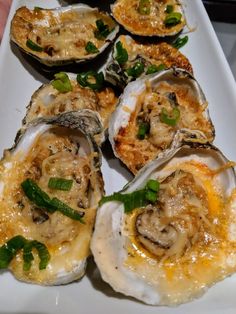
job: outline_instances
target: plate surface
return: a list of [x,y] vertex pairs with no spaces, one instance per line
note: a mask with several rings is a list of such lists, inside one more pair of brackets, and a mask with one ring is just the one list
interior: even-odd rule
[[[87,274],[81,281],[66,286],[52,287],[43,287],[21,283],[15,280],[9,272],[0,273],[0,314],[59,314],[63,313],[76,314],[108,313],[117,314],[123,313],[136,314],[170,314],[181,314],[185,313],[198,314],[235,314],[236,304],[235,292],[236,282],[236,275],[229,278],[215,285],[202,297],[190,303],[173,308],[147,306],[136,301],[116,293],[106,284],[101,281],[99,274],[91,258],[89,262]],[[200,0],[184,0],[186,14],[189,26],[195,30],[189,33],[189,43],[181,50],[192,62],[195,75],[208,99],[211,117],[216,129],[216,138],[215,143],[225,154],[228,158],[236,160],[236,143],[235,139],[236,129],[236,88],[234,79],[204,8]],[[35,69],[22,55],[19,50],[9,44],[9,37],[10,21],[17,7],[25,5],[29,6],[54,7],[65,1],[47,0],[14,0],[0,50],[0,153],[5,148],[12,146],[15,135],[21,125],[21,121],[25,114],[25,107],[29,102],[31,95],[40,85],[48,80]],[[131,177],[130,175],[113,156],[106,146],[103,162],[103,170],[106,192],[109,194],[120,189]],[[83,1],[87,3],[96,3],[96,1]]]

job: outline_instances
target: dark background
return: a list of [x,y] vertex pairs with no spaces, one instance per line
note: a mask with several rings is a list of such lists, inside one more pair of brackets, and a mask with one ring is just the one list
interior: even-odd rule
[[236,23],[236,0],[203,0],[203,2],[210,18],[213,21],[225,22],[230,23]]

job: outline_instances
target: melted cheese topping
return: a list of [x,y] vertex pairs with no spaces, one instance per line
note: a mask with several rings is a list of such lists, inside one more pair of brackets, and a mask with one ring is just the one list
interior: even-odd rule
[[[142,278],[152,286],[160,296],[160,304],[177,304],[186,302],[202,294],[206,288],[236,271],[236,253],[235,228],[236,222],[234,205],[236,200],[236,189],[229,197],[225,196],[224,188],[220,186],[216,171],[210,169],[204,164],[198,162],[190,161],[164,169],[173,174],[168,178],[161,179],[160,201],[158,208],[162,223],[174,226],[180,235],[187,235],[184,247],[182,242],[178,244],[180,237],[176,235],[176,241],[173,245],[176,251],[171,251],[172,247],[165,247],[160,257],[149,250],[153,248],[146,246],[139,239],[136,227],[137,218],[141,215],[144,209],[135,210],[131,215],[126,215],[123,233],[130,239],[125,243],[128,256],[124,263],[124,267],[135,273],[137,277]],[[161,246],[156,241],[155,246]]]
[[[88,58],[91,53],[88,53],[85,48],[87,43],[91,41],[99,51],[105,42],[105,39],[100,40],[95,37],[94,32],[97,29],[96,24],[97,19],[102,19],[109,27],[109,29],[113,29],[115,25],[112,19],[105,14],[96,11],[90,12],[91,11],[84,12],[74,11],[60,12],[49,10],[45,10],[41,9],[32,11],[25,7],[23,7],[17,10],[11,25],[11,36],[16,43],[26,51],[39,57],[42,58],[57,60],[84,59]],[[26,43],[28,38],[45,50],[41,52],[34,51],[27,47]]]
[[[177,130],[183,128],[202,131],[210,143],[214,137],[214,127],[205,114],[207,103],[205,106],[198,102],[190,87],[186,84],[171,84],[167,82],[161,82],[152,90],[149,85],[144,92],[137,98],[136,110],[131,114],[129,122],[126,127],[121,128],[115,138],[115,148],[120,158],[134,174],[149,161],[154,159],[158,154],[170,146]],[[163,108],[165,108],[169,114],[172,112],[172,105],[168,97],[171,92],[176,95],[180,117],[178,123],[174,126],[168,125],[160,120],[160,116]],[[139,126],[138,119],[150,122],[150,131],[148,135],[145,139],[141,140],[137,137]]]
[[[31,281],[43,284],[52,284],[57,282],[60,276],[71,276],[74,271],[71,281],[83,275],[84,271],[84,264],[89,253],[89,245],[96,212],[95,208],[100,196],[98,192],[99,186],[99,173],[94,173],[91,167],[93,162],[93,156],[81,154],[76,139],[78,132],[68,131],[63,128],[57,128],[46,132],[36,139],[27,157],[22,161],[21,154],[13,155],[8,152],[1,166],[1,181],[5,184],[0,201],[0,245],[16,235],[21,235],[30,240],[38,240],[46,245],[51,255],[50,263],[45,270],[39,271],[37,254],[34,254],[35,259],[29,272],[23,272],[22,252],[19,252],[10,265],[11,270],[18,279],[26,281]],[[69,218],[56,211],[52,214],[46,213],[46,219],[40,220],[38,216],[42,216],[42,210],[32,203],[25,195],[20,184],[27,178],[32,178],[51,198],[56,197],[77,211],[84,212],[85,225]],[[53,190],[48,187],[48,182],[51,177],[58,177],[73,180],[73,184],[70,191]],[[95,200],[91,201],[91,186],[94,190]],[[7,163],[12,167],[6,167]],[[92,202],[94,207],[90,207]]]
[[150,14],[143,15],[138,12],[139,0],[131,0],[127,2],[126,0],[119,0],[115,2],[112,8],[112,12],[115,19],[130,32],[137,35],[148,36],[166,36],[177,33],[182,30],[186,22],[183,16],[180,23],[174,26],[170,27],[166,27],[164,22],[167,16],[166,9],[167,5],[173,5],[173,11],[182,13],[181,7],[178,1],[174,0],[150,0],[151,7]]

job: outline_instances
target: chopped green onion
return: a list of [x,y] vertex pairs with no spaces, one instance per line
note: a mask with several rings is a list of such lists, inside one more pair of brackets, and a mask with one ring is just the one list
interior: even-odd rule
[[140,14],[145,15],[149,15],[151,11],[151,5],[150,0],[140,0],[139,2],[138,11]]
[[79,73],[77,76],[77,80],[79,84],[83,87],[88,87],[94,90],[98,90],[102,88],[103,86],[104,80],[104,76],[102,72],[98,73],[94,71],[91,70],[91,71]]
[[43,50],[43,48],[37,44],[32,41],[33,40],[27,39],[26,44],[27,47],[34,51],[38,52],[42,52]]
[[146,185],[149,190],[156,192],[158,192],[160,188],[160,184],[157,180],[151,179],[147,182],[147,185]]
[[68,180],[68,179],[52,177],[52,178],[49,179],[48,183],[48,187],[52,189],[67,191],[68,191],[72,188],[73,182],[73,180]]
[[167,67],[163,64],[161,64],[157,66],[158,65],[151,64],[153,65],[150,65],[147,69],[146,73],[147,75],[150,74],[152,74],[163,70]]
[[174,9],[173,5],[167,5],[166,8],[165,12],[169,14],[170,13],[172,13]]
[[0,248],[0,269],[4,269],[8,267],[9,264],[18,251],[19,250],[23,248],[25,244],[25,239],[21,236],[15,236],[7,242],[1,247]]
[[34,203],[39,207],[49,212],[50,213],[55,213],[53,212],[57,211],[61,212],[64,215],[69,217],[72,219],[77,220],[83,223],[82,216],[76,211],[58,199],[56,198],[50,199],[50,197],[42,190],[40,188],[32,179],[26,179],[21,185],[27,197]]
[[54,75],[55,79],[51,82],[51,85],[60,92],[62,93],[66,93],[67,92],[72,91],[72,86],[70,80],[68,76],[65,72],[60,72]]
[[34,240],[35,241],[31,241],[32,244],[32,248],[34,248],[38,251],[39,259],[40,257],[39,270],[47,269],[46,268],[50,259],[50,255],[48,251],[46,246],[42,243],[38,241]]
[[[107,202],[112,201],[118,201],[123,203],[124,205],[124,209],[125,213],[129,213],[130,212],[134,209],[146,206],[147,205],[151,202],[151,203],[155,203],[157,201],[159,188],[159,184],[158,180],[156,185],[152,182],[150,183],[150,181],[154,181],[156,180],[149,180],[144,188],[145,189],[138,190],[131,193],[124,194],[117,192],[113,193],[112,195],[103,197],[99,202],[99,206],[100,206]],[[154,191],[153,188],[157,189],[157,191]],[[150,190],[149,186],[151,184],[151,188]]]
[[23,262],[24,260],[23,269],[25,271],[29,271],[31,267],[32,263],[32,262],[34,259],[34,257],[32,253],[32,241],[28,241],[25,245],[23,249]]
[[115,60],[121,65],[125,64],[128,60],[128,54],[127,50],[123,47],[122,43],[120,41],[116,43],[116,53]]
[[35,12],[39,12],[40,11],[44,9],[41,7],[35,6],[34,9]]
[[178,122],[180,117],[180,110],[176,107],[174,107],[172,112],[170,115],[165,108],[162,108],[161,114],[160,117],[161,122],[165,123],[166,124],[171,126],[175,126]]
[[147,122],[142,122],[139,126],[139,128],[137,136],[140,140],[142,140],[146,137],[144,136],[149,133],[150,128],[150,124]]
[[96,26],[97,28],[94,32],[95,37],[100,40],[106,39],[109,34],[110,34],[112,30],[109,30],[109,26],[104,23],[102,19],[100,19],[96,21]]
[[128,75],[129,76],[133,76],[131,77],[137,78],[144,72],[144,68],[145,68],[143,63],[138,61],[139,62],[136,62],[134,66],[130,68],[129,67],[126,71]]
[[173,12],[169,14],[168,14],[165,20],[164,21],[165,26],[170,27],[174,26],[180,23],[181,22],[182,14],[178,12]]
[[90,41],[86,44],[85,50],[89,53],[94,54],[99,52],[98,48]]
[[172,46],[176,48],[177,49],[179,49],[183,47],[188,41],[188,37],[187,35],[181,38],[177,38],[172,44]]

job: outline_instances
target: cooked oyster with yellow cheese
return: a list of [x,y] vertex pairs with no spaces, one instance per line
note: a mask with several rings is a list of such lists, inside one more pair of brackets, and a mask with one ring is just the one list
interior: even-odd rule
[[236,217],[235,213],[236,199],[236,180],[235,173],[232,167],[235,163],[229,162],[215,147],[207,145],[192,144],[174,148],[149,164],[120,192],[103,198],[97,213],[95,228],[91,243],[92,252],[103,279],[111,285],[114,290],[152,305],[174,305],[190,301],[206,292],[208,288],[236,271]]
[[[153,44],[137,42],[129,36],[120,35],[116,42],[110,59],[107,63],[105,70],[106,80],[123,88],[130,82],[145,75],[156,73],[164,69],[172,67],[181,68],[191,73],[193,73],[192,67],[188,59],[177,49],[171,45],[165,42],[161,42]],[[180,39],[182,42],[186,41],[188,37],[184,37]]]
[[84,4],[77,4],[71,6],[55,8],[56,9],[44,9],[37,7],[31,10],[26,7],[22,7],[17,10],[11,22],[11,40],[17,44],[23,51],[35,58],[42,63],[48,66],[60,65],[74,62],[79,63],[96,57],[99,53],[103,52],[110,42],[114,39],[119,28],[112,18],[108,14],[101,12],[96,8],[92,8]]
[[97,208],[98,202],[103,194],[103,181],[100,169],[100,152],[93,139],[93,135],[101,131],[100,121],[96,114],[88,110],[83,110],[62,114],[53,118],[35,120],[17,136],[15,144],[13,148],[4,152],[4,156],[0,164],[1,175],[0,182],[0,267],[9,269],[18,280],[45,285],[65,284],[82,277],[85,271],[87,257],[90,253],[89,246]]
[[111,7],[112,13],[117,22],[123,26],[127,30],[131,33],[135,35],[146,36],[159,36],[161,37],[175,35],[181,31],[185,27],[186,22],[182,6],[180,0],[131,0],[127,2],[126,0],[117,0]]
[[205,141],[212,142],[214,138],[214,129],[207,109],[208,103],[197,81],[187,72],[181,69],[170,69],[153,75],[142,78],[128,84],[120,98],[119,103],[110,120],[109,129],[109,138],[116,156],[134,173],[135,173],[148,162],[164,151],[169,148],[177,131],[181,129],[190,130],[199,141],[201,137]]
[[[56,78],[48,84],[43,85],[32,95],[30,103],[27,108],[26,118],[25,116],[23,123],[27,125],[31,121],[40,117],[51,117],[65,112],[82,109],[90,109],[90,110],[98,113],[101,119],[104,131],[108,128],[109,119],[111,114],[115,109],[117,102],[117,98],[112,88],[102,86],[99,81],[88,85],[84,87],[79,84],[76,79],[76,75],[72,74],[68,74],[61,72],[55,75]],[[94,75],[99,78],[101,74],[94,72]]]

